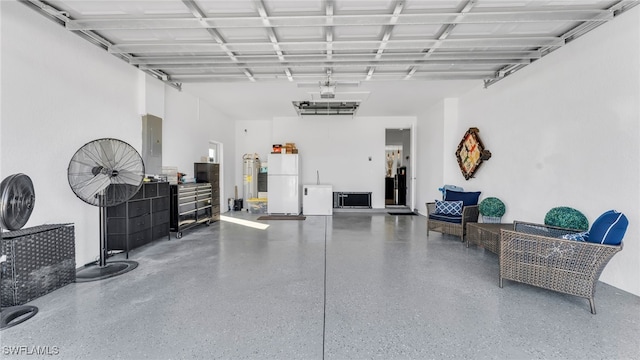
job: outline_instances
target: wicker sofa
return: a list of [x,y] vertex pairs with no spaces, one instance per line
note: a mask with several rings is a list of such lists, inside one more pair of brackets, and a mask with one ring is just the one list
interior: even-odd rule
[[596,314],[594,299],[596,285],[602,271],[612,257],[618,252],[622,250],[622,244],[614,246],[596,243],[561,239],[562,235],[580,231],[544,225],[515,221],[513,230],[501,230],[500,263],[500,273],[499,286],[503,288],[503,279],[506,279],[589,299],[592,314]]
[[448,234],[460,237],[463,242],[466,229],[466,224],[470,222],[477,222],[479,214],[478,205],[472,205],[464,206],[462,210],[462,217],[457,221],[453,221],[449,219],[439,218],[435,215],[436,206],[435,202],[426,203],[427,211],[427,236],[429,235],[429,231],[436,231],[444,234]]

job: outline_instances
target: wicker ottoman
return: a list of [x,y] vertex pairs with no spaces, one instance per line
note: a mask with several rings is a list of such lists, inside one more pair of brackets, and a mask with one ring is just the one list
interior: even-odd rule
[[2,267],[2,279],[0,285],[0,302],[3,307],[21,305],[70,283],[75,281],[75,245],[74,226],[70,224],[57,224],[53,225],[44,225],[3,233],[0,242],[1,253],[7,256],[7,260]]

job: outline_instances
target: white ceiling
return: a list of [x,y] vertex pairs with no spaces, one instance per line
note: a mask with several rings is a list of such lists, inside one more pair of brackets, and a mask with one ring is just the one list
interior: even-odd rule
[[474,87],[491,84],[530,64],[637,4],[638,0],[292,0],[154,0],[132,1],[66,0],[20,0],[26,4],[95,44],[170,85],[201,96],[234,118],[252,119],[296,114],[290,102],[301,100],[319,100],[322,85],[335,86],[336,100],[361,100],[359,115],[415,115],[428,104],[448,96],[456,96]]

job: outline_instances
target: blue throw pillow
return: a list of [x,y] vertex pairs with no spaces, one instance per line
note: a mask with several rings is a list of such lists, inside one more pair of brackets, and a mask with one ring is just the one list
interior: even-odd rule
[[446,215],[453,215],[458,216],[462,215],[463,201],[443,201],[435,200],[436,206],[435,214]]
[[609,210],[598,217],[594,222],[589,233],[589,237],[588,241],[596,243],[614,245],[618,245],[621,243],[628,226],[628,220],[625,215],[614,210]]
[[479,197],[482,192],[462,192],[447,190],[445,194],[445,201],[463,201],[463,206],[477,205]]

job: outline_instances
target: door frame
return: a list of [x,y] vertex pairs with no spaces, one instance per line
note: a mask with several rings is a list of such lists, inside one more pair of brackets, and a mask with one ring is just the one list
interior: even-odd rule
[[[217,159],[219,166],[219,192],[220,196],[219,198],[221,213],[228,212],[228,206],[227,199],[224,189],[224,178],[224,143],[214,140],[209,140],[209,150],[213,144],[217,149]],[[209,153],[207,149],[207,154]]]
[[[407,165],[406,160],[403,160],[403,164],[407,167],[407,199],[406,206],[412,210],[416,210],[416,176],[417,172],[416,151],[416,130],[414,124],[401,127],[385,127],[385,139],[384,146],[386,155],[387,137],[386,130],[404,130],[409,131],[409,160]],[[405,153],[406,150],[402,149]],[[403,156],[407,156],[404,153]]]

